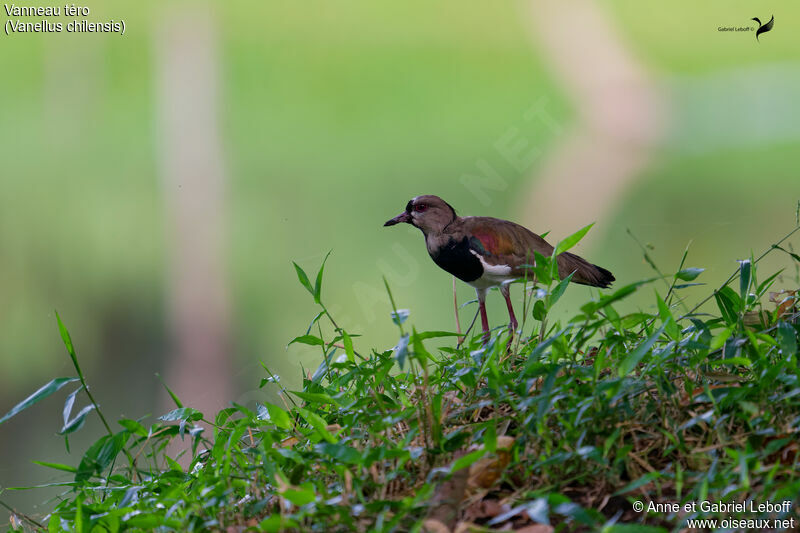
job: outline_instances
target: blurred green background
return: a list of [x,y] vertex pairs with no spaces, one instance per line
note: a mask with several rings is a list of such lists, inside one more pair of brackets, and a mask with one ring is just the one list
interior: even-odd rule
[[[428,259],[421,236],[412,227],[382,228],[384,221],[400,212],[413,195],[440,194],[463,214],[490,215],[522,221],[554,242],[588,222],[568,205],[558,207],[570,224],[538,219],[535,191],[562,139],[580,123],[582,105],[559,68],[577,70],[558,54],[559,45],[580,55],[605,45],[581,30],[580,11],[553,20],[552,35],[541,40],[557,2],[542,10],[523,2],[259,2],[218,3],[93,2],[90,21],[126,20],[126,35],[19,34],[0,37],[0,186],[0,415],[52,377],[73,374],[58,334],[53,309],[57,309],[71,331],[93,391],[109,417],[159,415],[167,409],[155,372],[171,376],[168,361],[173,354],[167,270],[177,244],[168,228],[172,203],[192,200],[192,187],[169,191],[163,176],[163,59],[173,33],[196,30],[198,41],[211,39],[217,91],[213,99],[224,184],[221,260],[230,316],[232,399],[247,404],[270,396],[257,388],[263,360],[290,386],[299,382],[300,368],[316,368],[319,352],[285,344],[304,331],[317,309],[294,275],[292,259],[313,274],[330,249],[323,297],[343,328],[361,334],[356,349],[389,348],[397,341],[381,279],[386,274],[398,302],[418,329],[453,330],[451,278]],[[800,188],[797,156],[800,147],[800,6],[790,1],[633,2],[617,0],[601,4],[612,35],[659,93],[665,116],[631,177],[602,210],[603,216],[577,252],[612,270],[621,284],[651,275],[627,229],[652,246],[651,255],[664,270],[672,272],[690,241],[689,265],[708,268],[699,281],[721,283],[752,250],[757,254],[794,227]],[[73,440],[73,456],[67,456],[56,433],[61,426],[61,394],[0,426],[0,488],[63,479],[29,462],[33,459],[77,464],[82,444],[99,435],[94,419]],[[513,165],[496,145],[509,130],[542,153],[526,166]],[[775,15],[775,29],[756,40],[753,32],[718,32],[718,26],[752,26],[751,18]],[[43,493],[2,493],[1,499],[31,512]],[[476,191],[463,176],[477,175],[486,162],[500,179]],[[763,269],[788,268],[780,286],[797,286],[795,267],[777,255]],[[565,314],[592,292],[576,286],[559,305]],[[501,298],[490,296],[490,320],[494,326],[507,320]],[[524,116],[535,105],[543,105],[558,129]],[[648,308],[655,299],[648,287],[622,309]],[[209,13],[213,25],[191,29],[196,12]],[[459,300],[468,301],[475,293],[459,283]],[[472,320],[473,306],[462,312],[462,324]]]

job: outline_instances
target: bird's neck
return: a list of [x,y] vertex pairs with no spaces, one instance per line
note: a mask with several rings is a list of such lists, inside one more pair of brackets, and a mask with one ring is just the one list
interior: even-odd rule
[[447,243],[452,237],[453,232],[457,228],[459,217],[457,217],[442,228],[423,230],[427,249],[431,253]]
[[426,239],[427,240],[432,238],[437,239],[449,234],[452,233],[453,228],[455,228],[460,217],[456,217],[443,226],[439,228],[419,228],[423,233]]

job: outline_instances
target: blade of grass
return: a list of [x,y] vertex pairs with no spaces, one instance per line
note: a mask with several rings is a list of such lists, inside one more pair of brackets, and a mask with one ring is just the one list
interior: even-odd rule
[[77,372],[81,383],[89,399],[110,436],[114,435],[110,427],[92,394],[87,384],[83,373],[79,365],[77,355],[69,333],[60,318],[56,310],[55,313],[62,339],[67,349],[74,366]]

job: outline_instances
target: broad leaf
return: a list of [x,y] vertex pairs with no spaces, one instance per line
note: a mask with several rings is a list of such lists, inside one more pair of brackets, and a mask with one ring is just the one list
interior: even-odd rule
[[293,262],[298,278],[302,285],[307,289],[310,294],[315,295],[315,290],[312,286],[310,282],[308,277],[302,268],[294,262]]
[[297,411],[309,424],[317,433],[320,437],[330,443],[337,443],[337,439],[335,437],[327,428],[327,424],[324,419],[315,413],[302,408],[298,408]]
[[96,407],[92,404],[91,404],[84,407],[73,419],[66,422],[62,428],[59,432],[59,434],[65,435],[73,432],[79,429],[83,426],[86,416]]
[[331,253],[330,250],[326,255],[319,270],[317,275],[313,293],[315,301],[318,305],[321,301],[321,294],[323,274],[325,264],[327,260]]
[[323,341],[319,337],[312,335],[303,335],[293,339],[287,346],[295,343],[299,343],[308,345],[312,346],[323,345]]
[[662,323],[665,327],[665,331],[670,338],[674,340],[679,340],[680,336],[680,330],[673,316],[665,302],[656,291],[657,306],[659,311],[659,315]]
[[687,268],[681,270],[675,274],[675,278],[685,281],[689,282],[694,280],[706,269],[700,268]]
[[56,317],[63,343],[65,344],[74,366],[80,377],[82,374],[78,361],[77,357],[71,337],[67,329],[64,325],[59,316],[57,312],[55,312]]
[[740,263],[740,298],[744,301],[746,300],[749,290],[750,283],[751,277],[751,265],[752,265],[750,260],[741,260]]
[[547,298],[548,302],[548,307],[551,308],[559,300],[566,290],[568,285],[572,278],[574,274],[574,272],[568,275],[555,286]]
[[78,393],[83,389],[82,384],[80,387],[68,395],[64,405],[63,412],[63,422],[65,426],[70,418],[71,411],[74,405],[75,400]]
[[288,413],[280,407],[266,402],[265,406],[268,412],[270,421],[276,426],[290,431],[293,427],[293,423]]
[[123,431],[114,435],[106,435],[102,437],[91,446],[84,455],[77,470],[75,478],[75,482],[82,482],[88,480],[95,474],[99,474],[109,466],[123,448],[130,435],[127,431]]
[[57,470],[62,471],[73,473],[77,473],[77,468],[66,464],[37,461],[35,461],[34,459],[33,463],[38,465]]
[[56,392],[67,384],[78,381],[78,378],[64,377],[53,379],[14,407],[0,419],[1,424],[14,416]]
[[595,223],[592,223],[579,230],[558,243],[553,252],[553,256],[556,256],[568,250],[577,244],[586,234]]
[[796,354],[798,349],[796,335],[794,328],[789,324],[784,321],[780,321],[778,324],[778,329],[777,334],[780,345],[780,349],[784,356],[788,357]]
[[343,344],[345,348],[345,352],[348,359],[351,363],[355,363],[355,355],[352,340],[350,336],[347,332],[342,330],[342,336]]
[[714,293],[715,298],[722,315],[726,323],[730,325],[736,323],[738,320],[738,314],[741,309],[741,300],[734,290],[727,286],[725,286]]

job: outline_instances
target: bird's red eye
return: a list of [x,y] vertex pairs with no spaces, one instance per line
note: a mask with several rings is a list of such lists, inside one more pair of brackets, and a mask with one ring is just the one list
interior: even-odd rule
[[423,204],[418,204],[414,206],[414,211],[419,212],[423,212],[427,209],[427,205]]

